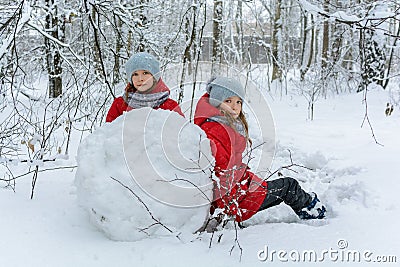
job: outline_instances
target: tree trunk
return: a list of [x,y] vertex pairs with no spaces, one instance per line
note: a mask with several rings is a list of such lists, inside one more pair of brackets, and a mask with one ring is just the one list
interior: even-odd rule
[[[56,45],[53,41],[46,37],[45,38],[46,60],[48,76],[48,92],[50,98],[55,98],[62,94],[62,59],[60,55],[60,51]],[[58,9],[56,5],[54,5],[54,0],[46,0],[45,2],[48,9],[46,17],[46,30],[53,39],[59,40],[59,33],[60,27],[58,17]]]
[[[303,36],[302,60],[302,66],[300,70],[301,76],[301,80],[303,81],[305,77],[306,72],[307,72],[311,65],[314,54],[314,43],[315,35],[314,28],[309,28],[311,29],[307,30],[308,26],[308,21],[307,14],[304,14]],[[308,58],[307,63],[304,63],[305,59],[304,59],[306,54],[305,51],[306,51],[307,37],[309,35],[308,32],[311,32],[311,36],[310,38],[309,45]],[[309,24],[313,25],[314,23],[313,19],[313,15],[311,15],[311,23]]]
[[212,63],[212,75],[214,75],[218,72],[216,69],[216,65],[222,62],[222,21],[223,1],[221,0],[214,0],[213,17],[213,40],[212,55],[211,59]]
[[116,27],[116,34],[114,60],[114,66],[113,71],[114,75],[113,76],[113,80],[112,84],[115,85],[119,83],[120,81],[120,66],[121,68],[120,62],[122,45],[122,41],[121,38],[120,33],[122,33],[122,22],[120,18],[114,13],[114,20]]
[[[96,43],[96,42],[93,42],[94,62],[95,73],[98,75],[102,75],[102,69],[101,65],[100,52],[98,46],[101,45]],[[91,17],[94,25],[96,25],[100,27],[100,23],[99,18],[96,11],[95,7],[92,6],[92,12]],[[95,27],[93,27],[94,31],[93,35],[98,35],[98,33]],[[99,39],[98,36],[94,38],[99,41],[98,42],[100,42],[100,37]]]
[[131,53],[133,45],[133,35],[131,30],[130,29],[128,33],[127,44],[127,53],[128,59],[131,55]]
[[271,43],[272,41],[272,55],[273,59],[272,60],[273,64],[272,77],[272,81],[277,80],[281,81],[282,77],[282,70],[279,63],[279,45],[281,33],[282,25],[280,21],[281,19],[281,0],[277,0],[276,2],[275,11],[275,15],[273,21],[273,31],[272,38]]
[[[393,44],[392,45],[390,49],[389,58],[387,66],[388,66],[386,72],[386,77],[390,77],[389,76],[392,65],[392,61],[394,56],[394,47],[396,47],[396,43],[398,39],[399,38],[394,38]],[[395,21],[394,26],[395,29],[397,24],[397,29],[396,36],[400,36],[400,22],[398,25]],[[383,84],[383,88],[386,89],[390,79],[388,78],[387,78]]]
[[184,93],[184,86],[186,78],[186,73],[191,74],[191,66],[194,52],[193,48],[197,35],[197,18],[196,20],[198,14],[197,9],[197,5],[193,2],[192,9],[192,13],[187,14],[186,18],[185,27],[184,34],[185,32],[186,45],[183,56],[183,66],[180,83],[179,87],[180,87],[178,99],[178,103],[181,103],[183,101]]
[[[235,22],[236,26],[237,42],[237,48],[239,55],[239,59],[237,59],[241,62],[243,62],[244,54],[244,42],[243,23],[243,7],[242,0],[238,0],[237,3],[236,19]],[[250,63],[250,58],[249,61]]]
[[[329,56],[328,57],[329,45],[329,24],[328,20],[325,19],[323,25],[323,33],[322,48],[322,52],[321,56],[322,58],[321,67],[323,72],[325,72],[328,66]],[[325,0],[324,3],[324,10],[325,12],[329,12],[329,0]]]
[[148,28],[148,19],[146,7],[150,1],[146,0],[139,0],[139,21],[140,22],[136,23],[137,29],[139,29],[139,43],[136,49],[136,52],[145,52],[148,45],[144,35],[144,30]]

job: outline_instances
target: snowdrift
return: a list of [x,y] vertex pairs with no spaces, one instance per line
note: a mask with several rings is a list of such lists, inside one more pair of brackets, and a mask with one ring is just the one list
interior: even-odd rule
[[213,161],[209,142],[204,132],[200,128],[174,112],[143,108],[128,112],[118,118],[114,122],[106,124],[85,139],[79,147],[77,155],[78,167],[75,178],[78,203],[88,212],[91,222],[111,239],[123,241],[135,241],[151,236],[166,235],[184,233],[192,233],[201,226],[208,213],[210,200],[212,196],[211,172]]

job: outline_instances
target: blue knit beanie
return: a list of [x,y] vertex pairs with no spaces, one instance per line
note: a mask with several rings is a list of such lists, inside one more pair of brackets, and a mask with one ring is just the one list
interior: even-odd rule
[[151,54],[144,52],[139,52],[130,57],[130,59],[126,62],[125,67],[128,82],[132,84],[132,75],[135,71],[140,70],[145,70],[150,72],[156,80],[157,81],[159,80],[161,76],[160,71],[159,61],[153,56]]
[[245,93],[243,88],[241,84],[238,80],[232,78],[224,77],[217,77],[211,79],[207,84],[206,89],[210,96],[209,103],[214,106],[217,107],[226,99],[232,96],[236,96],[244,100],[245,98]]

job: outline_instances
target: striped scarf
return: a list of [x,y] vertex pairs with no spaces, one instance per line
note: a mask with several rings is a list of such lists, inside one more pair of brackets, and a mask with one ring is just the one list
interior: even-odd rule
[[161,92],[150,94],[142,94],[135,92],[129,92],[127,97],[127,101],[126,101],[131,108],[137,109],[145,107],[149,107],[154,108],[158,107],[163,103],[169,98],[169,91],[163,91],[165,92]]
[[228,126],[233,128],[240,134],[245,137],[246,137],[246,133],[245,128],[241,120],[235,119],[231,124],[229,121],[226,117],[227,116],[214,116],[209,118],[205,121],[212,121],[220,123]]

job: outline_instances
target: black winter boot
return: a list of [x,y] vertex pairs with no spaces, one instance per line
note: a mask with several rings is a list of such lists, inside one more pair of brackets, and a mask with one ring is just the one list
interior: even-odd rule
[[321,219],[325,217],[326,208],[324,207],[314,192],[313,192],[309,195],[311,195],[313,199],[312,199],[311,203],[302,209],[296,212],[300,219],[306,219],[304,220],[313,219]]

